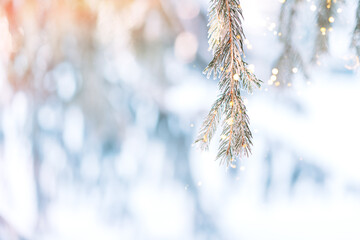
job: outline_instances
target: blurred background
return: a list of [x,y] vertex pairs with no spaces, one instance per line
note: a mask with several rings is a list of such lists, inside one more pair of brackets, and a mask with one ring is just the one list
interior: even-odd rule
[[[351,45],[357,15],[357,0],[337,1],[332,27],[326,34],[329,45],[328,52],[310,61],[314,51],[314,40],[319,32],[316,14],[320,1],[310,0],[296,1],[294,18],[285,24],[293,29],[293,38],[280,41],[279,17],[284,0],[243,0],[246,60],[264,85],[252,95],[244,93],[254,136],[253,156],[237,162],[237,168],[226,168],[215,161],[218,143],[216,136],[208,152],[201,152],[193,143],[201,124],[217,95],[217,80],[208,79],[201,73],[212,57],[207,44],[207,0],[0,0],[0,240],[159,239],[319,240],[360,239],[360,156],[359,152],[360,114],[357,106],[360,102],[359,59]],[[285,46],[291,41],[303,58],[304,65],[278,64]],[[276,74],[287,67],[292,76],[277,81]]]

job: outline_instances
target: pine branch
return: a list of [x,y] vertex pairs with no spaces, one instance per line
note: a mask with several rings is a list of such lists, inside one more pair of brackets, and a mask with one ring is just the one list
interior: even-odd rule
[[286,86],[286,83],[291,83],[295,73],[300,70],[306,78],[308,77],[306,69],[306,66],[301,55],[298,51],[293,45],[289,44],[284,44],[284,48],[282,53],[275,64],[274,68],[278,69],[278,73],[276,75],[276,81],[278,82],[278,86],[282,87]]
[[336,13],[335,9],[336,3],[336,1],[332,0],[320,0],[318,5],[317,20],[317,32],[314,49],[312,61],[316,61],[321,54],[328,53],[329,48],[328,44],[329,40],[329,33],[332,29],[332,25],[334,21]]
[[359,1],[358,6],[356,14],[356,26],[353,33],[352,42],[352,46],[355,47],[357,53],[357,57],[360,58],[360,0]]
[[261,82],[247,67],[247,63],[243,59],[243,41],[245,37],[242,26],[243,15],[239,0],[211,0],[209,14],[209,45],[213,52],[214,57],[207,67],[204,72],[209,77],[219,78],[219,84],[220,96],[213,105],[207,117],[204,122],[196,141],[202,149],[207,149],[221,119],[223,118],[222,127],[223,128],[217,157],[220,161],[220,164],[225,163],[228,165],[237,157],[244,155],[248,156],[251,151],[250,149],[252,136],[249,126],[249,118],[246,112],[246,108],[240,94],[240,88],[251,92],[254,86],[259,87]]
[[279,21],[279,39],[283,46],[283,50],[281,54],[275,64],[273,69],[276,69],[275,75],[275,85],[280,87],[285,86],[286,83],[291,83],[295,73],[301,71],[306,78],[308,77],[306,66],[304,63],[303,58],[299,51],[297,49],[293,40],[294,31],[295,27],[296,16],[298,4],[304,0],[288,0],[282,4]]
[[208,150],[209,146],[209,144],[211,141],[221,117],[223,111],[223,107],[224,97],[222,94],[216,101],[213,105],[207,117],[204,122],[202,127],[199,133],[198,139],[195,142],[200,144],[201,149],[204,150]]
[[252,135],[249,126],[249,118],[246,112],[246,108],[244,104],[240,95],[240,90],[234,98],[234,101],[233,105],[229,96],[228,101],[232,108],[227,108],[224,113],[225,119],[222,124],[223,128],[222,135],[221,135],[219,151],[216,159],[220,159],[220,164],[225,163],[229,164],[229,163],[233,162],[235,157],[244,155],[248,156],[251,151],[252,140]]

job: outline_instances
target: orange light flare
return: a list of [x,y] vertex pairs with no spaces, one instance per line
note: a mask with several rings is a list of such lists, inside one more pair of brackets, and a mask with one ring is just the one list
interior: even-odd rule
[[9,30],[9,24],[8,20],[5,16],[1,16],[1,13],[0,16],[0,31],[1,35],[0,44],[0,61],[2,61],[6,63],[8,62],[13,51],[12,35],[11,34]]
[[0,57],[0,61],[4,61],[6,64],[9,60],[10,56],[13,51],[13,38],[11,32],[15,31],[14,30],[15,15],[12,1],[6,1],[1,3],[0,4]]
[[[34,29],[36,18],[35,19],[36,10],[36,6],[38,5],[36,0],[28,0],[23,3],[19,4],[15,4],[14,1],[5,1],[0,3],[0,19],[2,26],[1,32],[0,45],[4,48],[5,44],[7,49],[6,54],[12,53],[7,57],[13,60],[17,53],[24,43],[24,34],[26,29],[30,26]],[[4,55],[4,51],[1,51],[0,55]],[[5,35],[5,37],[2,36]]]

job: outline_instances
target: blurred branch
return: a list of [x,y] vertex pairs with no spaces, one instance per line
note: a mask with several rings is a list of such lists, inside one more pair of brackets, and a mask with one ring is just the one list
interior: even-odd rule
[[359,59],[360,57],[360,2],[359,0],[356,14],[356,25],[353,33],[352,40],[352,45],[356,50],[356,52]]
[[317,21],[316,38],[314,48],[312,62],[316,62],[320,55],[326,53],[328,53],[329,49],[329,35],[332,30],[332,25],[335,19],[336,13],[335,8],[336,10],[336,1],[330,0],[328,0],[324,1],[322,0],[318,2]]
[[273,81],[275,82],[275,86],[284,87],[286,86],[286,83],[291,84],[294,74],[300,70],[304,75],[307,79],[308,76],[305,64],[302,56],[300,52],[295,45],[293,38],[294,38],[294,32],[296,25],[296,17],[298,6],[298,4],[302,2],[302,0],[291,0],[283,3],[281,9],[279,21],[279,40],[283,46],[283,50],[279,57],[274,66],[273,75]]

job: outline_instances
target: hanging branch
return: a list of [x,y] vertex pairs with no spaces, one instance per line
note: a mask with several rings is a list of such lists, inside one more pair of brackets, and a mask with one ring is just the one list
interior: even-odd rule
[[356,14],[356,26],[353,33],[352,42],[352,46],[355,47],[357,53],[357,57],[360,58],[360,0],[359,1],[358,6]]
[[239,0],[211,0],[209,14],[209,46],[213,50],[214,58],[203,72],[209,77],[219,78],[219,84],[220,95],[213,105],[207,117],[204,122],[196,141],[202,149],[207,149],[221,119],[223,119],[222,126],[222,132],[219,149],[217,156],[221,164],[226,163],[227,165],[232,164],[235,159],[244,155],[248,156],[251,152],[252,136],[249,126],[249,120],[244,103],[239,90],[244,89],[251,93],[253,86],[260,87],[261,81],[247,68],[247,64],[243,59],[243,41],[245,37],[242,26],[243,15]]
[[317,20],[317,31],[313,55],[312,61],[316,61],[319,57],[321,54],[328,53],[329,48],[328,43],[329,45],[329,33],[332,29],[332,25],[335,19],[334,17],[335,17],[336,12],[335,10],[336,0],[329,0],[323,1],[325,0],[320,0],[318,5]]
[[308,76],[307,71],[302,57],[300,53],[297,49],[293,41],[294,28],[295,24],[296,17],[296,13],[298,5],[302,0],[291,0],[283,3],[281,9],[279,23],[279,39],[283,46],[283,50],[281,54],[276,62],[274,66],[272,78],[276,86],[285,86],[286,82],[290,83],[295,73],[301,71],[307,79]]

